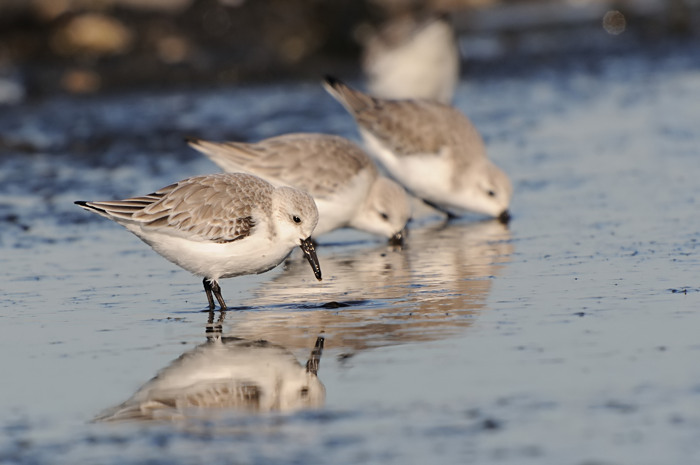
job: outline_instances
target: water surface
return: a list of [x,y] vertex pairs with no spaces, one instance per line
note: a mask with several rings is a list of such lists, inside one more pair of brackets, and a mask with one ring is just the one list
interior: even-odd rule
[[0,115],[0,138],[5,148],[0,160],[0,365],[3,374],[0,407],[0,463],[415,463],[688,464],[700,460],[699,290],[700,106],[700,61],[695,49],[681,44],[662,56],[650,53],[592,58],[578,66],[535,68],[523,75],[468,78],[458,88],[456,103],[484,134],[491,157],[511,175],[515,186],[510,227],[470,217],[448,224],[424,209],[415,219],[404,250],[391,250],[380,239],[348,230],[322,238],[319,253],[325,281],[317,283],[304,260],[294,254],[285,265],[265,274],[221,281],[227,301],[243,310],[228,312],[220,324],[223,335],[253,341],[263,339],[287,350],[303,366],[319,334],[326,338],[318,376],[326,391],[322,407],[285,412],[220,411],[210,417],[170,422],[90,422],[100,412],[119,404],[179,356],[206,342],[211,327],[200,280],[161,258],[123,228],[75,207],[73,200],[117,198],[146,193],[185,177],[217,170],[181,141],[184,136],[252,140],[292,131],[325,131],[358,139],[351,118],[315,83],[188,92],[138,93],[80,99],[61,97],[5,108]]

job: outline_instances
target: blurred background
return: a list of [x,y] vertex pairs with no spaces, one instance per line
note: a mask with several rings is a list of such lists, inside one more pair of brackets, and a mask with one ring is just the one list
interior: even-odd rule
[[329,72],[348,78],[359,75],[362,45],[381,23],[409,12],[447,14],[459,36],[462,74],[471,75],[485,69],[510,73],[539,61],[573,62],[582,54],[619,53],[639,47],[654,47],[681,38],[697,37],[700,29],[700,0],[255,0],[0,0],[0,103],[15,103],[57,93],[82,94],[138,88],[197,87],[291,79],[318,79]]

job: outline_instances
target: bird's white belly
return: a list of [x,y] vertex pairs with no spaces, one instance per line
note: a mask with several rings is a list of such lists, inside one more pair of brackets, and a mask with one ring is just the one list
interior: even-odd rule
[[398,157],[379,140],[367,131],[361,130],[362,134],[369,151],[374,157],[395,180],[401,184],[415,196],[437,204],[448,203],[452,196],[451,187],[451,177],[450,160],[447,153],[425,154],[420,154]]
[[348,183],[332,195],[325,198],[315,197],[315,201],[319,214],[319,218],[318,223],[312,235],[316,237],[333,230],[347,226],[358,210],[362,207],[367,196],[372,182],[376,175],[368,170],[357,175]]
[[237,241],[222,243],[193,240],[156,231],[145,230],[138,227],[129,229],[151,246],[154,250],[167,259],[172,262],[196,275],[214,279],[224,278],[264,272],[278,265],[290,252],[296,244],[270,240],[267,234],[258,232]]

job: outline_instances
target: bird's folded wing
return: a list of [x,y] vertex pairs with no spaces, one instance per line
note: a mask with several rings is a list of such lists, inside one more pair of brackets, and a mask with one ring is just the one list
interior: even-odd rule
[[283,136],[272,138],[254,144],[231,142],[189,141],[192,146],[205,154],[223,169],[229,172],[242,171],[259,176],[274,184],[294,187],[307,192],[316,198],[322,198],[333,194],[352,181],[355,176],[363,169],[375,170],[370,158],[357,146],[349,140],[339,137],[310,134],[288,134]]

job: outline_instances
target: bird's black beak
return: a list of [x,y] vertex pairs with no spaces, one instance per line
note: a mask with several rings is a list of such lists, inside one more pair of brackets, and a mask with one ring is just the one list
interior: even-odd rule
[[300,246],[306,258],[310,264],[317,280],[322,281],[322,274],[318,259],[316,253],[314,243],[310,237],[301,242]]
[[511,219],[511,216],[508,210],[504,210],[497,218],[502,224],[507,225]]
[[393,247],[399,247],[399,248],[403,247],[405,238],[407,234],[407,230],[405,228],[400,231],[394,234],[388,241],[389,245]]

